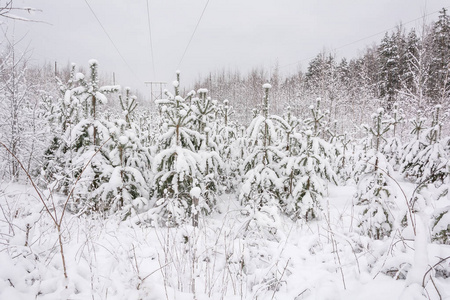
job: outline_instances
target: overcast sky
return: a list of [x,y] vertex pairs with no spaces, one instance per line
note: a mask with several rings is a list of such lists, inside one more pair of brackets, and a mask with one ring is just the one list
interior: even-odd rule
[[[324,49],[330,50],[338,48],[335,52],[339,56],[354,57],[368,45],[380,40],[384,34],[373,35],[441,9],[450,6],[449,0],[275,0],[210,0],[193,39],[180,65],[181,58],[207,1],[203,0],[149,0],[154,66],[152,62],[146,0],[14,0],[15,6],[28,6],[43,10],[34,14],[22,13],[21,16],[50,23],[13,22],[2,20],[10,33],[14,30],[16,38],[27,35],[20,45],[23,49],[29,44],[33,51],[33,58],[37,63],[57,61],[60,66],[72,62],[86,66],[89,59],[96,58],[100,65],[100,72],[111,74],[115,71],[117,83],[148,93],[149,89],[144,86],[143,81],[173,81],[175,71],[180,68],[183,82],[190,84],[201,74],[223,68],[238,69],[245,72],[254,67],[263,66],[269,69],[278,63],[284,73],[294,72],[300,65],[305,68],[311,58]],[[88,2],[120,52],[118,53],[87,5]],[[422,20],[406,24],[407,28],[421,26]],[[436,21],[438,13],[427,16],[427,22]]]

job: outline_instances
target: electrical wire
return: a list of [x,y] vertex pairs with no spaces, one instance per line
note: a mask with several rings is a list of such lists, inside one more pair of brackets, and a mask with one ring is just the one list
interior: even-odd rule
[[152,63],[153,74],[154,78],[156,78],[155,63],[154,57],[154,53],[152,39],[152,35],[150,17],[149,0],[147,0],[147,8],[148,26],[150,42],[150,47]]
[[[379,35],[389,31],[396,28],[398,26],[394,26],[374,34],[365,37],[341,46],[332,49],[332,51],[335,51],[346,47],[360,42],[365,40]],[[301,60],[281,66],[278,68],[283,68],[297,64],[301,62],[315,58],[317,56],[310,56],[312,57],[305,58]],[[439,11],[435,11],[428,14],[415,19],[409,21],[405,23],[401,23],[404,25],[412,23],[417,21],[421,19],[439,12],[440,10]],[[448,7],[443,7],[446,8],[450,8],[450,6],[446,6]]]
[[182,56],[178,65],[178,69],[180,67],[182,62],[189,47],[192,41],[198,27],[202,19],[208,5],[210,1],[211,0],[208,0],[205,5],[198,21],[191,36],[187,45]]
[[123,56],[114,42],[111,37],[106,30],[88,2],[87,0],[84,0],[87,5],[97,21],[101,27],[113,46],[123,61],[129,69],[134,76],[135,76],[137,80],[141,81],[133,70]]

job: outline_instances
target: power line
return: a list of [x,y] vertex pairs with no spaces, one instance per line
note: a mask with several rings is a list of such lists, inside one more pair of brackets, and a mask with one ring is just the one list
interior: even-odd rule
[[198,21],[193,32],[187,45],[182,56],[180,61],[178,65],[178,69],[180,67],[182,62],[189,47],[195,34],[198,27],[200,23],[208,5],[210,1],[211,0],[208,0],[205,5]]
[[[396,28],[398,26],[394,26],[374,34],[365,37],[341,46],[337,47],[331,50],[335,51],[346,47],[360,42],[384,33],[391,30]],[[283,68],[297,64],[301,62],[315,58],[315,56],[310,56],[312,57],[305,58],[301,60],[281,66],[278,68]],[[435,11],[428,14],[415,19],[414,19],[402,24],[404,25],[412,23],[421,19],[439,12],[440,11]],[[450,7],[450,6],[446,6],[448,7],[444,7],[444,9]]]
[[147,9],[148,25],[150,42],[151,58],[152,60],[153,76],[156,78],[155,64],[153,47],[152,38],[151,24],[150,19],[149,0],[147,0]]
[[133,75],[139,80],[139,79],[133,70],[122,55],[118,48],[108,33],[95,13],[92,8],[89,4],[87,0],[84,0],[87,5],[94,16],[103,30],[106,35],[117,52],[123,61],[127,66]]

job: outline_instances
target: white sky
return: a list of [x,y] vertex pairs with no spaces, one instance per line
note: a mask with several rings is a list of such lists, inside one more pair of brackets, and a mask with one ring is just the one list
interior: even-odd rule
[[[239,69],[244,73],[254,67],[263,66],[269,69],[278,63],[284,73],[294,72],[300,65],[305,68],[311,58],[324,49],[329,50],[339,48],[336,52],[337,56],[355,57],[365,46],[382,39],[383,33],[358,42],[354,42],[398,25],[450,6],[449,0],[271,0],[210,0],[202,20],[182,63],[178,65],[207,0],[149,0],[155,69],[153,73],[147,17],[147,0],[87,0],[116,45],[126,62],[121,58],[100,26],[84,0],[14,0],[15,6],[27,6],[42,9],[42,13],[20,13],[21,16],[44,21],[52,24],[4,21],[3,29],[8,27],[8,33],[15,32],[16,39],[28,34],[19,46],[24,48],[29,44],[33,51],[33,59],[40,63],[57,61],[59,65],[65,65],[70,61],[86,67],[89,59],[94,58],[100,62],[100,72],[111,74],[115,71],[117,83],[148,93],[149,89],[144,86],[143,81],[173,81],[177,68],[181,70],[181,81],[190,84],[200,75],[222,68]],[[413,26],[420,29],[422,20],[406,24],[407,29]],[[438,13],[427,16],[427,22],[437,20]],[[354,43],[346,47],[338,48],[349,43]]]

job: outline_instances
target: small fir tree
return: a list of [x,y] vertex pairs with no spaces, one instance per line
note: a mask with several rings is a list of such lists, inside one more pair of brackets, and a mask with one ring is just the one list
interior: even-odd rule
[[175,90],[175,96],[166,91],[167,99],[155,100],[164,117],[164,123],[162,127],[162,133],[159,139],[158,153],[154,159],[154,167],[153,196],[155,202],[151,214],[164,224],[170,226],[182,223],[190,217],[193,211],[208,211],[212,208],[206,202],[194,203],[190,191],[196,187],[203,188],[201,198],[205,197],[205,172],[209,171],[206,167],[208,158],[196,151],[205,139],[205,135],[198,132],[198,126],[195,126],[199,116],[194,111],[196,106],[189,104],[196,92],[190,92],[184,99],[179,92],[179,72],[177,72],[177,80],[173,82]]
[[252,211],[261,210],[264,206],[277,207],[282,199],[283,187],[278,164],[284,153],[275,146],[277,136],[276,132],[275,125],[269,115],[269,96],[270,84],[264,84],[265,95],[263,105],[262,114],[255,117],[247,130],[247,135],[251,140],[253,147],[250,154],[243,163],[244,181],[239,198]]
[[359,166],[362,175],[357,187],[357,192],[354,197],[356,204],[356,209],[360,214],[360,220],[358,224],[358,231],[363,234],[375,239],[382,239],[387,236],[389,236],[393,229],[393,222],[394,222],[392,210],[395,199],[395,190],[392,186],[391,180],[388,174],[392,174],[393,170],[392,166],[388,163],[385,157],[380,151],[384,137],[390,128],[390,118],[385,118],[384,111],[381,107],[373,116],[374,124],[369,129],[371,135],[374,141],[372,150],[368,151],[366,157]]
[[386,140],[386,143],[383,148],[382,151],[386,158],[393,167],[397,170],[400,164],[402,156],[402,150],[403,148],[401,140],[398,133],[399,126],[400,126],[404,119],[404,115],[402,110],[398,107],[398,103],[394,103],[393,105],[391,123],[392,132],[392,136]]

